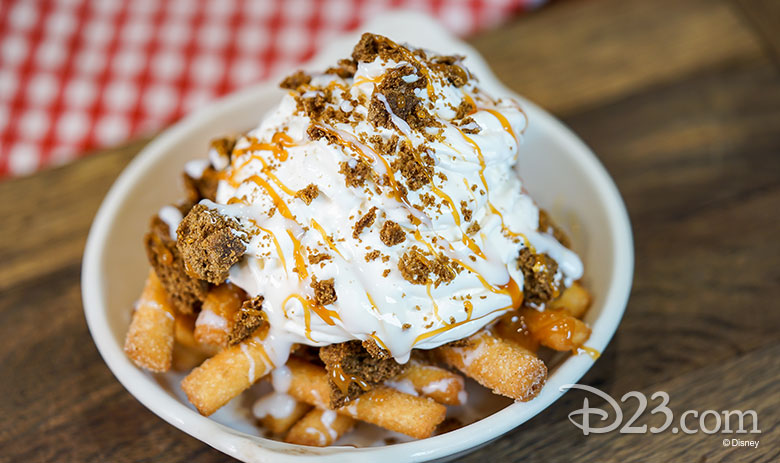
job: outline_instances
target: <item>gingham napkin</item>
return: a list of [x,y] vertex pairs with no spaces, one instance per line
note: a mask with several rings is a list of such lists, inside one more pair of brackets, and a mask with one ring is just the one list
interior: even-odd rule
[[357,28],[364,20],[387,10],[401,8],[421,10],[436,17],[451,31],[463,36],[494,25],[514,13],[537,6],[538,0],[109,0],[0,0],[0,177],[22,175],[84,156],[92,149],[112,145],[161,128],[216,97],[261,80],[278,71],[290,68],[312,56],[320,44],[337,34]]

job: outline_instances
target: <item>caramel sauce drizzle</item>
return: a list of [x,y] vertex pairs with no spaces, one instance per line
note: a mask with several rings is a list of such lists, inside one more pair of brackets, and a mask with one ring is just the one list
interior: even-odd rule
[[315,220],[311,218],[310,224],[311,222],[312,227],[319,232],[326,244],[341,257],[344,258],[344,257],[340,252],[331,238],[327,234],[319,223]]
[[[557,316],[561,309],[546,310],[539,313],[539,324],[534,330],[530,332],[531,336],[538,341],[559,333],[564,335],[565,339],[571,339],[576,328],[575,321],[572,317],[561,317]],[[592,348],[583,346],[578,346],[572,350],[576,354],[583,352],[591,356],[592,358],[597,359],[600,354],[598,351]]]
[[501,289],[505,291],[511,297],[512,301],[512,308],[517,309],[522,305],[524,297],[522,290],[519,287],[514,279],[510,277],[509,281],[504,285],[501,286]]
[[250,181],[263,188],[266,192],[272,199],[274,204],[282,215],[282,216],[286,218],[294,221],[295,217],[291,213],[285,202],[282,199],[271,186],[269,183],[257,175],[253,175],[253,176],[249,178]]
[[[380,312],[373,299],[371,295],[366,290],[366,296],[372,308],[375,312],[380,313]],[[380,342],[379,340],[377,337],[377,341]]]
[[279,257],[281,261],[282,266],[284,269],[286,275],[289,275],[287,269],[286,265],[286,261],[280,245],[274,233],[269,230],[259,226],[255,223],[254,225],[259,229],[270,235],[276,248]]
[[286,231],[290,238],[293,244],[293,249],[295,264],[299,280],[302,281],[308,276],[308,271],[301,250],[301,246],[300,242],[293,234],[288,228]]
[[289,153],[286,148],[294,145],[293,139],[285,133],[281,132],[277,132],[272,137],[272,143],[261,143],[254,138],[249,147],[236,150],[235,156],[239,156],[247,152],[251,152],[250,157],[244,161],[240,166],[234,167],[230,176],[225,178],[233,187],[239,186],[234,176],[239,172],[250,162],[254,160],[258,160],[262,163],[263,167],[261,171],[266,175],[283,191],[290,196],[294,196],[297,192],[286,186],[278,177],[276,177],[272,172],[271,168],[262,156],[255,154],[256,151],[268,151],[272,152],[275,158],[282,162],[286,161]]
[[469,105],[474,109],[467,114],[467,116],[474,115],[477,111],[477,105],[475,101],[472,96],[468,93],[464,91],[462,91],[464,98]]
[[472,316],[473,312],[473,304],[470,300],[465,300],[464,303],[464,308],[466,309],[467,315],[467,320],[470,320]]
[[384,74],[379,75],[373,78],[368,78],[364,76],[362,76],[359,78],[354,80],[352,85],[354,86],[361,85],[367,83],[369,83],[376,84],[380,82],[384,76]]
[[339,389],[345,396],[348,392],[349,386],[353,383],[358,385],[362,390],[366,391],[370,389],[370,385],[363,379],[357,376],[345,373],[340,363],[334,365],[329,372],[329,378]]
[[433,297],[431,292],[432,282],[428,281],[426,284],[426,288],[427,294],[432,303],[434,311],[434,315],[438,321],[442,323],[446,323],[440,316],[438,312],[438,305]]
[[[486,166],[482,152],[478,145],[460,129],[459,130],[464,138],[474,149],[478,157],[480,168],[479,175],[485,189],[487,195],[488,189],[484,173]],[[488,199],[487,204],[491,212],[492,213],[498,215],[501,221],[503,231],[512,237],[521,237],[527,247],[530,247],[530,242],[524,234],[512,232],[505,224],[504,217],[492,203]],[[505,121],[507,120],[498,112],[496,117],[500,116]],[[508,127],[510,132],[514,137],[514,133],[511,130],[511,126]]]
[[462,241],[470,250],[483,259],[487,259],[485,255],[476,243],[466,234],[462,232]]
[[335,325],[334,319],[341,320],[339,314],[335,311],[327,309],[323,306],[314,303],[310,298],[295,294],[291,294],[286,298],[282,304],[283,307],[286,307],[288,301],[293,298],[298,300],[301,304],[304,310],[305,330],[305,335],[309,340],[314,341],[311,336],[311,312],[313,312],[319,316],[325,323],[331,326]]
[[416,337],[413,343],[414,346],[419,342],[426,339],[437,335],[469,322],[479,320],[487,317],[497,312],[503,311],[507,311],[513,309],[512,305],[502,308],[496,309],[482,316],[475,319],[468,319],[441,327],[437,329],[423,333]]
[[369,335],[369,336],[376,341],[378,345],[386,351],[389,352],[389,350],[386,344],[374,333],[373,333]]
[[274,174],[272,172],[265,160],[258,156],[258,158],[264,166],[262,172],[268,176],[280,189],[290,196],[295,196],[296,191],[288,187]]
[[[409,205],[399,186],[395,175],[395,171],[390,165],[385,158],[369,147],[365,147],[372,152],[373,156],[367,155],[360,146],[353,142],[345,139],[334,129],[317,124],[313,125],[332,134],[336,139],[339,145],[344,148],[348,148],[354,152],[357,156],[370,164],[376,164],[377,159],[382,163],[385,169],[392,188],[392,197]],[[376,176],[377,172],[372,167],[372,171]]]
[[579,354],[584,353],[590,356],[593,360],[597,360],[600,357],[601,353],[597,350],[593,348],[585,346],[581,346],[577,348],[575,353]]
[[311,304],[311,310],[315,313],[327,324],[331,326],[335,325],[334,319],[341,320],[338,312],[328,309],[321,305],[317,304]]
[[[287,134],[283,132],[277,132],[272,136],[271,143],[261,142],[253,137],[250,140],[250,145],[246,147],[235,150],[233,154],[234,158],[240,156],[248,152],[257,151],[268,151],[272,152],[275,158],[283,163],[288,157],[288,152],[286,148],[295,146],[294,140]],[[247,163],[245,162],[241,167]]]
[[493,109],[483,109],[488,112],[498,119],[504,130],[514,138],[516,143],[519,143],[518,139],[506,117],[499,112]]
[[461,129],[458,129],[461,134],[466,142],[472,146],[478,158],[480,164],[480,168],[479,175],[485,189],[486,195],[488,191],[486,180],[484,176],[484,172],[486,168],[486,164],[481,149],[475,141],[464,133]]
[[[509,294],[504,286],[500,287],[503,289],[498,289],[492,285],[478,272],[472,267],[466,264],[462,261],[454,258],[449,258],[458,263],[472,273],[481,283],[485,289],[497,294]],[[424,244],[433,255],[438,256],[440,253],[433,248],[432,244],[422,238],[420,231],[416,229],[413,234],[416,240]]]

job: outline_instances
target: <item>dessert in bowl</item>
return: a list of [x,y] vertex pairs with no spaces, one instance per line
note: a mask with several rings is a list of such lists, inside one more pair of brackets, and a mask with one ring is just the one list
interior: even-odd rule
[[[296,73],[282,83],[289,91],[258,127],[237,138],[214,143],[208,160],[187,164],[188,199],[160,209],[144,239],[152,270],[130,325],[125,350],[136,364],[153,371],[164,371],[197,356],[209,357],[182,379],[182,391],[202,415],[211,415],[229,402],[233,414],[251,408],[246,396],[267,392],[251,385],[268,376],[275,389],[253,405],[256,413],[269,429],[295,443],[314,445],[345,444],[341,438],[359,419],[413,437],[443,440],[460,432],[441,429],[449,405],[462,405],[465,397],[460,371],[495,392],[523,402],[544,393],[548,367],[535,353],[539,344],[560,351],[602,349],[607,339],[585,345],[591,330],[581,320],[590,298],[580,283],[584,265],[562,233],[531,199],[512,167],[522,154],[522,138],[533,112],[509,99],[490,96],[457,56],[442,56],[398,44],[384,37],[366,34],[348,59],[323,73]],[[274,441],[251,451],[251,440],[228,434],[220,442],[206,441],[234,455],[303,451]],[[186,429],[206,418],[164,414],[165,418]],[[461,446],[436,454],[407,447],[414,459],[439,456],[468,448]],[[144,402],[143,386],[117,375]],[[371,449],[330,449],[324,454],[346,453],[356,456]],[[190,351],[176,362],[173,339]],[[90,276],[90,248],[85,259],[85,281]],[[90,318],[90,296],[85,284],[85,304]],[[587,353],[574,363],[593,362]],[[100,335],[89,321],[99,347]],[[124,329],[114,323],[114,336]],[[389,447],[413,446],[417,441]]]

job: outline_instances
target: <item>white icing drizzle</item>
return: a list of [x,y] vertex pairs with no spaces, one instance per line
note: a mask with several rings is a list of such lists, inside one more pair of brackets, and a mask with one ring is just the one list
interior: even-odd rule
[[204,325],[210,328],[220,330],[227,330],[228,324],[227,320],[223,317],[215,313],[209,309],[204,309],[200,311],[200,312],[196,320],[196,326],[200,326]]
[[[244,258],[231,268],[229,279],[253,296],[264,295],[263,308],[270,323],[269,338],[276,341],[274,364],[284,364],[284,346],[299,343],[317,346],[373,337],[401,363],[408,360],[412,348],[429,349],[471,335],[513,307],[510,284],[523,288],[523,277],[515,261],[520,249],[528,245],[558,261],[558,279],[567,285],[582,276],[582,264],[576,254],[562,246],[550,234],[538,231],[539,211],[513,170],[527,121],[517,102],[490,98],[471,80],[459,89],[427,67],[427,87],[415,90],[425,108],[443,128],[439,138],[431,141],[393,112],[386,96],[374,92],[375,84],[388,69],[408,65],[378,58],[373,62],[359,64],[354,78],[344,79],[331,74],[312,75],[312,88],[333,87],[333,106],[363,118],[354,125],[332,120],[325,128],[342,141],[312,140],[307,133],[314,121],[300,112],[294,95],[288,93],[260,125],[238,141],[225,179],[220,181],[216,202],[202,202],[237,220],[252,233]],[[393,174],[396,182],[403,184],[402,174],[392,168],[396,153],[378,153],[368,145],[372,135],[386,140],[395,135],[418,149],[424,142],[434,163],[430,182],[400,198],[393,194],[392,182],[368,183],[363,187],[348,187],[340,170],[343,163],[353,166],[361,158],[379,178]],[[405,280],[398,268],[400,258],[413,247],[455,260],[464,267],[452,280],[440,285],[415,285]],[[333,278],[338,300],[322,308],[313,304],[312,278],[324,281]],[[467,127],[480,127],[479,133],[465,132],[451,120],[464,98],[477,103]],[[379,229],[390,219],[407,232],[406,241],[389,247],[381,241]],[[375,95],[390,115],[391,127],[377,127],[367,120],[369,103]],[[378,210],[374,224],[354,238],[354,222],[374,206]],[[309,206],[294,195],[309,184],[316,184],[319,194]],[[331,258],[310,266],[306,257],[316,252]],[[378,250],[383,258],[365,260],[369,250]],[[467,234],[467,228],[479,224],[479,232]],[[463,359],[468,364],[479,352],[473,352]],[[434,205],[425,205],[425,196],[434,198]],[[422,77],[410,75],[403,80],[413,82]]]
[[472,349],[466,349],[458,347],[452,350],[460,355],[461,355],[462,360],[465,367],[469,367],[473,362],[476,359],[483,355],[484,345],[482,344],[477,344],[477,347]]
[[271,380],[275,391],[281,393],[286,393],[289,389],[291,382],[292,377],[290,369],[285,365],[281,365],[273,370],[271,374]]
[[320,418],[321,422],[331,437],[331,441],[337,440],[338,434],[332,427],[337,415],[335,411],[327,409],[328,410],[323,410]]
[[205,170],[209,165],[209,161],[205,159],[195,159],[185,163],[184,170],[186,174],[190,177],[194,179],[200,179],[202,176]]
[[253,415],[259,419],[263,418],[269,415],[275,418],[280,419],[288,417],[293,413],[297,403],[293,397],[287,394],[278,392],[273,392],[256,401],[252,408]]
[[221,153],[216,149],[212,147],[208,153],[208,157],[211,165],[217,170],[223,170],[228,166],[229,162],[229,158]]
[[387,386],[395,389],[401,392],[415,396],[419,395],[415,388],[414,384],[408,379],[403,379],[399,381],[393,380],[387,380],[383,383]]
[[255,378],[255,362],[254,358],[250,354],[246,344],[242,343],[240,345],[242,351],[249,362],[250,365],[248,371],[248,378],[250,384],[254,382]]
[[327,438],[324,433],[320,430],[314,427],[307,427],[305,431],[307,434],[311,434],[312,435],[317,436],[318,442],[321,447],[327,443]]
[[161,220],[168,226],[171,239],[175,241],[177,238],[177,229],[183,217],[179,209],[173,206],[164,206],[159,210],[158,215]]
[[453,381],[459,381],[461,384],[461,389],[463,385],[463,380],[459,377],[455,377],[453,378],[443,378],[437,381],[432,382],[425,385],[422,389],[422,394],[428,395],[434,392],[444,392],[448,390],[453,385]]

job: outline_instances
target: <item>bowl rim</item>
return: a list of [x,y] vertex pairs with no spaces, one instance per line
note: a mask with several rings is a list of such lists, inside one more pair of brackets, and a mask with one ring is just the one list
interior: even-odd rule
[[[418,461],[449,457],[489,442],[530,419],[556,401],[566,392],[561,386],[578,382],[596,361],[586,355],[571,356],[559,365],[539,395],[529,402],[512,404],[489,416],[455,431],[425,439],[379,447],[338,447],[314,448],[289,444],[242,433],[203,416],[168,394],[161,394],[157,382],[130,362],[111,335],[104,298],[104,278],[101,272],[103,252],[110,228],[119,213],[118,205],[160,156],[165,156],[177,143],[204,120],[228,113],[242,102],[265,93],[272,84],[267,81],[224,97],[187,116],[158,135],[125,167],[105,197],[95,217],[88,236],[82,264],[82,298],[88,327],[100,354],[115,377],[145,407],[172,425],[222,452],[245,461],[299,462],[310,459],[321,461],[356,461],[394,454],[405,461]],[[633,240],[629,217],[616,185],[592,151],[566,126],[541,108],[511,91],[498,81],[478,53],[452,36],[433,20],[416,12],[401,11],[383,15],[381,23],[369,22],[363,30],[392,31],[400,26],[410,27],[452,42],[454,49],[469,50],[469,66],[495,94],[511,96],[518,99],[535,124],[544,125],[558,136],[558,142],[578,160],[585,176],[592,177],[598,197],[604,204],[613,241],[612,280],[604,300],[602,312],[592,325],[592,334],[587,346],[603,352],[616,330],[625,310],[632,284],[634,263]],[[331,44],[331,49],[344,42],[355,42],[354,32]]]

